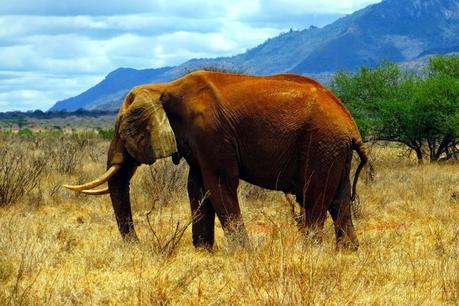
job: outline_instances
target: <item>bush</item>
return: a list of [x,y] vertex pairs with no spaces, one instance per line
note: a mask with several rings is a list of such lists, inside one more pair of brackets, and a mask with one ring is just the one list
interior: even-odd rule
[[27,154],[27,151],[22,144],[17,145],[13,142],[6,142],[0,145],[0,155],[2,158],[0,161],[0,206],[2,206],[16,202],[29,192],[39,184],[39,179],[43,171],[46,164],[44,157],[34,156],[31,154]]
[[98,134],[105,140],[111,140],[113,138],[114,134],[114,129],[112,128],[102,129],[104,128],[100,128],[98,129],[97,130]]
[[32,138],[33,136],[33,131],[29,128],[23,128],[18,131],[18,136],[22,138]]
[[59,172],[65,174],[73,174],[76,170],[80,168],[83,157],[83,153],[88,143],[87,139],[76,137],[60,137],[58,146],[51,144],[50,150],[50,154],[52,158],[54,168]]
[[419,76],[409,72],[402,72],[397,65],[388,63],[381,64],[374,69],[362,67],[356,74],[342,71],[335,74],[331,87],[337,96],[345,103],[353,115],[364,137],[375,140],[392,141],[402,143],[415,151],[420,163],[426,154],[432,161],[439,160],[442,155],[447,159],[453,157],[459,144],[459,56],[447,57],[432,57],[423,75]]
[[346,106],[352,114],[359,127],[362,137],[367,138],[375,135],[375,126],[377,123],[379,111],[379,106],[378,102],[388,97],[397,89],[403,78],[400,68],[395,64],[385,62],[372,69],[363,67],[355,73],[344,71],[337,72],[334,76],[331,85],[332,90]]
[[[142,168],[136,175],[136,180],[139,180],[141,193],[140,193],[145,203],[145,208],[160,208],[179,200],[183,200],[182,197],[186,197],[186,193],[183,187],[187,185],[188,169],[187,164],[183,161],[178,165],[172,165],[171,159],[160,159],[150,166]],[[165,198],[160,195],[167,194],[171,196],[166,198]]]

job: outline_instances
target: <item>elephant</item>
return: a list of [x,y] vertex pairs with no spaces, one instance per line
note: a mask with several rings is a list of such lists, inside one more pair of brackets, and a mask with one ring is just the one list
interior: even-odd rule
[[[170,157],[176,165],[183,157],[189,165],[187,188],[192,214],[200,216],[192,221],[192,239],[194,246],[212,249],[214,242],[214,223],[217,216],[227,237],[242,245],[247,245],[248,236],[244,226],[237,194],[240,179],[267,189],[275,190],[294,195],[297,203],[302,207],[301,227],[309,233],[320,231],[324,226],[328,210],[333,220],[337,246],[354,250],[358,249],[358,242],[351,216],[350,203],[355,199],[358,177],[368,158],[360,133],[349,111],[331,92],[319,83],[307,77],[293,74],[280,74],[269,76],[258,76],[214,71],[198,70],[166,83],[140,85],[132,89],[126,96],[116,117],[114,136],[109,147],[106,173],[92,182],[80,185],[64,185],[69,189],[92,195],[109,193],[120,233],[125,240],[138,241],[132,218],[129,190],[129,183],[137,167],[143,164],[152,164],[158,159]],[[353,151],[357,152],[360,159],[351,185],[350,174]],[[108,188],[93,189],[107,182]],[[201,199],[205,192],[210,193],[207,198]]]

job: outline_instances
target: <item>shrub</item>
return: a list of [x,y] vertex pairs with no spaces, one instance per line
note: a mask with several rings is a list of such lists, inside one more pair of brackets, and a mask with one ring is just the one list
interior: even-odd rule
[[98,129],[97,130],[98,134],[105,140],[111,140],[113,138],[114,134],[114,129],[112,128],[103,129],[105,128],[100,128]]
[[17,145],[12,142],[5,142],[0,147],[0,155],[2,158],[0,161],[0,206],[2,206],[16,202],[29,192],[39,184],[39,179],[43,171],[46,164],[44,157],[36,156],[25,153],[29,150],[24,149],[22,144]]
[[[176,196],[182,194],[184,186],[186,186],[187,175],[188,173],[186,164],[183,162],[176,166],[171,163],[169,159],[158,160],[152,165],[144,169],[141,173],[141,185],[144,195],[154,200],[154,202],[159,201],[161,195],[167,194]],[[159,203],[160,206],[167,203]]]
[[58,146],[51,144],[50,150],[50,154],[53,160],[53,165],[56,170],[61,173],[66,174],[73,174],[75,170],[80,168],[83,157],[84,150],[88,143],[88,141],[82,138],[74,137],[60,137]]
[[22,138],[29,138],[33,137],[33,131],[29,128],[23,128],[18,131],[18,136]]

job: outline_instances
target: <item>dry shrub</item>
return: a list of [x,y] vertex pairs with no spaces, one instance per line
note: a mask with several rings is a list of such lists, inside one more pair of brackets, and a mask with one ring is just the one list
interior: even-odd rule
[[[145,214],[146,220],[152,237],[150,240],[150,250],[155,254],[169,257],[176,251],[177,247],[185,232],[192,223],[200,218],[199,214],[193,214],[189,219],[184,222],[177,221],[172,212],[169,215],[169,220],[165,223],[162,208],[157,209],[153,221],[150,216],[153,212],[153,208]],[[207,192],[199,202],[199,208],[203,203],[209,197],[210,193]]]
[[53,165],[54,169],[63,174],[71,174],[75,173],[77,169],[80,169],[82,164],[82,160],[84,156],[84,151],[89,141],[78,137],[72,137],[64,136],[58,139],[50,139],[48,144],[49,148],[49,152],[53,161]]
[[[164,206],[173,201],[183,197],[187,182],[188,168],[187,164],[183,161],[178,165],[174,165],[169,158],[158,160],[151,166],[143,167],[134,178],[135,180],[140,181],[140,189],[145,201],[151,203],[155,206]],[[150,208],[150,204],[145,206]]]
[[189,220],[182,223],[170,213],[168,221],[164,222],[164,217],[161,209],[155,213],[153,219],[149,217],[152,213],[152,210],[146,213],[146,219],[151,235],[150,239],[148,241],[149,248],[152,253],[158,255],[162,255],[166,257],[169,257],[176,251],[177,247],[185,232],[192,222],[192,218]]
[[10,142],[2,143],[0,150],[0,155],[2,158],[0,161],[0,206],[2,206],[16,202],[33,189],[39,185],[41,175],[46,165],[46,159],[42,156],[31,154],[33,153],[28,154],[27,145],[20,142]]
[[104,163],[106,159],[108,150],[108,143],[105,141],[92,141],[86,148],[87,153],[91,161],[95,163]]
[[[34,248],[34,245],[30,244],[26,244],[20,254],[20,262],[17,272],[16,270],[15,280],[14,284],[10,291],[8,300],[7,304],[16,305],[21,305],[31,303],[28,300],[30,291],[34,284],[38,276],[41,274],[42,270],[38,267],[43,259],[39,257],[37,259]],[[27,280],[29,274],[35,275],[31,279]]]

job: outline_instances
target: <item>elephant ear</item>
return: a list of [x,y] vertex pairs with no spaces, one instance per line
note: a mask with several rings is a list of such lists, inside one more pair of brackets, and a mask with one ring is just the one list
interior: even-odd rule
[[168,157],[177,151],[175,136],[160,100],[160,93],[152,92],[147,89],[141,89],[140,91],[128,94],[133,96],[126,98],[132,101],[125,111],[120,119],[119,126],[119,133],[129,154],[141,163],[148,164],[154,163],[156,159]]

